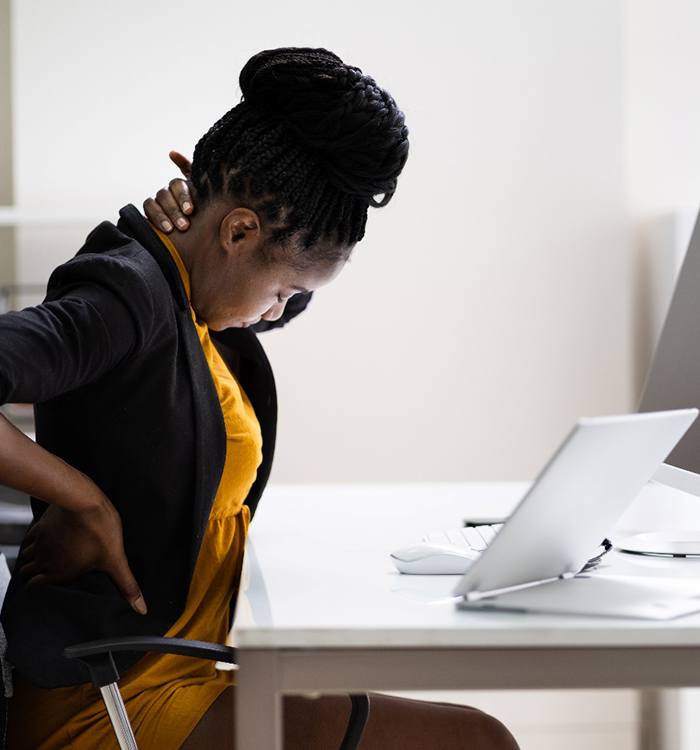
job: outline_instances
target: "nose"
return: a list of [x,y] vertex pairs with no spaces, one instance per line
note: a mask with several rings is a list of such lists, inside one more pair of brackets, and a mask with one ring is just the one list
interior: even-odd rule
[[286,304],[286,299],[284,302],[278,303],[270,307],[260,318],[267,321],[275,321],[279,319],[282,315],[284,311]]

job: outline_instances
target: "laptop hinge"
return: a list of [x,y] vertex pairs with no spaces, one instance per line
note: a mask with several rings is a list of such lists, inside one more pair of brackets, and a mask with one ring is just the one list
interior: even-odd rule
[[468,601],[478,601],[482,599],[522,590],[559,580],[570,579],[577,575],[578,572],[565,572],[558,576],[497,589],[482,591],[470,591],[463,597]]

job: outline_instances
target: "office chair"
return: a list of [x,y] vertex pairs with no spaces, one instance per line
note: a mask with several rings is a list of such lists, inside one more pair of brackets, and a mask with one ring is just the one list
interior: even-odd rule
[[[82,661],[86,665],[92,682],[100,691],[121,750],[138,750],[136,742],[118,686],[119,675],[111,653],[120,651],[155,652],[169,653],[218,661],[230,664],[236,664],[236,653],[234,648],[223,645],[183,639],[159,637],[128,637],[98,640],[75,645],[64,649],[64,656]],[[32,518],[27,496],[5,487],[0,487],[0,565],[5,560],[7,571],[0,570],[0,578],[6,583],[13,569],[20,545]],[[351,695],[351,711],[346,732],[339,750],[357,750],[369,716],[369,697],[365,694]],[[2,678],[0,674],[0,700],[3,704],[0,713],[0,750],[5,750],[7,707]],[[4,597],[4,589],[0,589],[0,608]]]
[[[153,651],[207,659],[236,665],[236,650],[226,645],[159,636],[147,637],[137,636],[96,640],[71,646],[64,649],[64,657],[79,660],[86,665],[92,684],[99,689],[106,707],[120,750],[139,750],[118,685],[119,675],[112,654],[121,651],[144,652]],[[369,716],[369,697],[365,694],[351,695],[351,710],[345,734],[339,750],[357,750]],[[5,697],[3,676],[0,672],[0,750],[6,750],[7,703],[9,699]],[[4,580],[5,588],[10,575],[10,567],[14,567],[14,558],[7,559],[0,551],[0,575],[0,582]],[[0,589],[0,608],[4,598],[4,589]],[[0,625],[0,634],[5,638]]]
[[[100,691],[121,750],[138,750],[138,748],[118,686],[119,675],[111,653],[122,651],[151,651],[174,654],[235,664],[236,651],[233,647],[193,640],[167,637],[146,637],[137,636],[90,641],[64,649],[64,656],[80,660],[87,666],[92,682]],[[369,716],[369,699],[367,694],[351,695],[351,711],[346,731],[339,750],[357,750]]]

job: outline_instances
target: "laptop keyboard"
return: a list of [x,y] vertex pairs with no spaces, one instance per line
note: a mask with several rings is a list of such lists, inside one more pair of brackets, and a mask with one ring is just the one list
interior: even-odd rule
[[465,527],[441,531],[432,532],[424,536],[422,541],[434,543],[455,545],[470,550],[477,552],[483,552],[495,536],[498,531],[502,528],[503,524],[494,524],[492,525],[484,525]]

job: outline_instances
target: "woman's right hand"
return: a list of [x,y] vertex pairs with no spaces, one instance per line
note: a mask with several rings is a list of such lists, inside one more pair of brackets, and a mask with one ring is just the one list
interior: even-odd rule
[[188,230],[190,223],[185,214],[189,215],[194,212],[194,205],[188,180],[191,169],[191,162],[182,154],[176,151],[170,151],[169,157],[182,173],[185,179],[179,178],[172,179],[167,187],[157,191],[155,198],[148,197],[143,204],[144,213],[150,222],[166,233],[172,232],[175,225],[181,233]]
[[108,574],[134,610],[141,614],[146,614],[147,608],[142,594],[129,566],[124,550],[122,525],[118,510],[94,484],[95,498],[86,509],[70,510],[57,505],[49,505],[39,520],[27,531],[18,569],[19,574],[28,578],[28,585],[69,582],[90,571],[99,570]]

